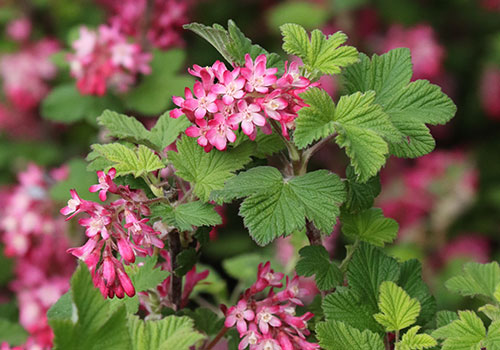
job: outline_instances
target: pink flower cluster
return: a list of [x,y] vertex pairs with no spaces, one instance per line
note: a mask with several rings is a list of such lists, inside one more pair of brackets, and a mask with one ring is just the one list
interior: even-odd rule
[[[189,19],[187,15],[188,10],[192,7],[194,1],[190,0],[155,0],[151,9],[147,8],[147,0],[101,0],[100,2],[108,8],[111,14],[110,22],[120,28],[122,32],[139,40],[144,33],[149,42],[156,47],[166,49],[170,47],[183,45],[183,41],[180,34],[182,31],[182,25],[188,23]],[[149,23],[145,23],[145,19],[149,19]]]
[[401,47],[406,47],[411,50],[413,67],[413,79],[434,79],[442,73],[445,50],[443,46],[437,41],[435,32],[430,26],[422,24],[414,27],[405,29],[399,25],[393,25],[389,30],[386,38],[383,44],[383,50],[384,52]]
[[480,86],[480,95],[481,101],[483,108],[488,116],[493,119],[500,120],[500,67],[490,66],[485,69],[482,75]]
[[50,56],[57,51],[59,47],[56,41],[45,39],[36,43],[28,45],[16,53],[3,55],[0,61],[0,73],[3,83],[3,87],[5,94],[8,99],[14,106],[22,111],[28,111],[34,109],[49,91],[48,81],[54,78],[56,74],[56,66],[50,61]]
[[80,28],[80,36],[72,45],[75,52],[68,56],[72,76],[77,79],[77,86],[81,93],[103,96],[108,88],[112,88],[119,92],[126,92],[131,85],[135,83],[138,73],[148,74],[152,71],[148,63],[152,58],[151,54],[143,52],[141,46],[135,43],[129,43],[125,35],[115,26],[101,25],[97,31],[90,30],[84,26]]
[[[5,247],[4,254],[14,259],[15,263],[14,269],[15,277],[9,286],[16,296],[18,301],[20,324],[29,332],[29,338],[22,348],[27,350],[36,349],[50,349],[52,345],[53,334],[48,324],[46,313],[51,306],[69,289],[69,281],[75,265],[71,258],[66,254],[60,254],[70,246],[67,237],[68,225],[57,213],[55,202],[50,200],[48,192],[53,184],[64,179],[67,175],[67,168],[62,168],[52,171],[49,176],[38,166],[31,164],[26,171],[18,175],[19,184],[6,192],[2,202],[0,228],[0,238]],[[8,345],[2,343],[2,349],[8,349]]]
[[[71,198],[66,206],[60,210],[63,215],[69,215],[67,221],[80,213],[86,213],[89,217],[79,218],[78,223],[86,229],[87,242],[81,247],[68,249],[68,252],[84,261],[92,274],[94,285],[99,288],[104,297],[114,297],[123,298],[126,293],[130,297],[135,295],[135,289],[122,264],[134,263],[136,255],[144,256],[152,255],[154,247],[163,248],[164,244],[159,235],[160,233],[147,224],[149,219],[144,217],[151,214],[148,204],[148,199],[142,190],[133,190],[126,186],[115,184],[113,180],[116,174],[116,169],[110,169],[107,174],[101,171],[97,172],[99,183],[90,187],[89,192],[99,192],[100,201],[106,201],[108,193],[117,194],[120,198],[106,205],[81,199],[75,190],[71,190]],[[115,256],[116,251],[121,255],[119,260]]]
[[[308,342],[305,337],[310,334],[306,324],[314,315],[308,311],[300,316],[296,316],[296,305],[303,305],[301,298],[307,294],[307,290],[301,289],[297,275],[292,280],[286,279],[286,287],[277,293],[274,289],[283,287],[282,281],[284,274],[274,272],[270,267],[270,262],[259,265],[257,281],[245,292],[241,300],[234,306],[225,311],[225,327],[236,327],[241,339],[238,349],[261,350],[319,350],[319,344]],[[258,300],[258,295],[266,289],[270,288],[268,295],[263,300]]]
[[177,118],[184,113],[194,125],[189,127],[186,131],[187,136],[198,138],[198,144],[208,152],[214,147],[220,150],[225,150],[228,142],[233,142],[237,139],[235,132],[241,126],[242,131],[251,139],[255,139],[258,127],[265,133],[271,133],[270,120],[281,124],[281,133],[288,138],[288,129],[293,129],[297,112],[305,105],[299,94],[311,86],[311,81],[300,75],[298,64],[294,62],[286,66],[284,75],[278,79],[277,74],[277,68],[266,68],[267,58],[262,54],[254,60],[247,54],[245,58],[245,66],[228,70],[223,62],[217,61],[210,67],[201,67],[196,65],[188,71],[194,76],[201,79],[194,84],[193,91],[186,87],[184,98],[173,96],[173,102],[179,107],[170,112],[171,118]]

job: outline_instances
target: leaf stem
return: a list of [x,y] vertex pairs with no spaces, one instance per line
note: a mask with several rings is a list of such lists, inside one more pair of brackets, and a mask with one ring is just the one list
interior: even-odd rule
[[344,273],[347,271],[347,266],[350,261],[352,258],[360,243],[360,241],[361,240],[357,239],[348,251],[346,256],[339,267],[339,268],[343,274]]
[[221,330],[212,341],[212,342],[209,343],[205,349],[206,350],[210,350],[215,347],[215,346],[224,336],[229,329],[230,328],[224,327]]
[[312,146],[303,152],[303,160],[307,167],[307,164],[311,157],[319,150],[334,138],[336,134],[335,133],[328,136]]

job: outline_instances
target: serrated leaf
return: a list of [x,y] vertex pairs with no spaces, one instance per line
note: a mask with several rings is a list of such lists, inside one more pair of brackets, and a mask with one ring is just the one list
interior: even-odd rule
[[[189,347],[195,344],[202,337],[200,333],[196,332],[193,328],[193,320],[187,317],[180,317],[172,315],[157,321],[150,320],[146,321],[141,320],[138,316],[129,316],[128,323],[128,327],[132,341],[132,350],[168,349],[185,350],[189,350]],[[166,346],[175,344],[174,348]]]
[[486,330],[480,318],[472,311],[458,311],[459,319],[454,321],[451,323],[436,330],[432,333],[432,336],[439,339],[444,339],[442,350],[481,350],[483,341],[486,336]]
[[169,225],[177,228],[182,231],[192,230],[194,226],[213,226],[221,224],[222,220],[219,214],[215,210],[213,205],[199,201],[195,201],[193,202],[184,203],[177,206],[170,206],[161,204],[154,207],[153,211],[155,216],[159,217]]
[[443,310],[436,313],[436,324],[437,328],[439,328],[447,325],[458,319],[458,316],[456,312],[454,312],[446,310]]
[[409,329],[402,337],[401,341],[398,343],[397,348],[403,350],[421,350],[433,347],[437,345],[436,340],[431,336],[427,334],[417,334],[420,329],[419,325]]
[[424,80],[410,81],[412,74],[410,51],[405,48],[392,50],[382,56],[374,55],[371,60],[366,55],[360,54],[360,62],[347,68],[343,75],[347,91],[351,93],[358,91],[366,92],[373,89],[376,93],[376,102],[382,106],[394,125],[405,137],[405,142],[390,142],[390,152],[396,156],[413,158],[429,153],[434,147],[435,143],[425,124],[437,125],[445,123],[451,119],[456,112],[456,108],[452,101],[442,92],[440,88]]
[[168,158],[173,164],[177,171],[176,174],[185,180],[191,182],[194,187],[194,192],[202,201],[208,201],[210,194],[213,190],[218,190],[223,188],[226,181],[233,176],[235,171],[240,169],[251,160],[252,146],[250,143],[244,143],[233,149],[221,152],[222,151],[213,150],[208,153],[204,152],[203,148],[198,145],[195,139],[188,137],[184,135],[177,143],[177,152],[173,151],[168,151]]
[[247,197],[241,205],[239,213],[244,219],[244,223],[251,235],[258,244],[265,245],[280,236],[289,234],[304,227],[306,218],[312,221],[318,229],[327,234],[332,231],[339,211],[339,207],[345,198],[345,191],[343,183],[336,175],[323,170],[313,172],[290,179],[284,180],[277,169],[270,167],[256,167],[240,174],[226,183],[224,190],[214,193],[215,199],[228,201],[235,198]]
[[497,321],[500,320],[500,309],[498,306],[490,304],[486,304],[478,308],[478,312],[479,311],[485,314],[489,319],[493,321]]
[[180,251],[182,252],[177,255],[176,262],[176,267],[174,271],[177,276],[181,277],[187,274],[196,264],[199,256],[197,252],[194,248],[191,248]]
[[298,275],[306,276],[309,277],[314,275],[317,287],[321,290],[329,290],[343,283],[343,276],[336,264],[330,261],[329,254],[323,246],[307,246],[298,251],[301,257],[296,266],[296,271]]
[[367,330],[362,332],[340,321],[330,321],[317,324],[316,331],[320,346],[326,350],[384,350],[385,347],[380,336]]
[[327,321],[333,320],[345,322],[347,324],[362,331],[366,329],[374,332],[381,333],[383,332],[383,328],[377,323],[373,317],[373,315],[376,311],[364,302],[353,290],[342,287],[338,287],[335,292],[328,295],[323,299],[322,308]]
[[484,342],[484,344],[487,350],[500,350],[500,321],[495,321],[490,324],[490,325],[488,329],[488,333],[486,338]]
[[205,308],[198,308],[195,310],[184,309],[184,313],[192,319],[194,320],[195,329],[203,332],[208,335],[214,335],[218,333],[224,326],[224,318],[219,318],[219,316],[215,313],[209,309]]
[[344,207],[349,213],[354,213],[371,208],[374,204],[374,200],[379,194],[381,190],[380,178],[378,175],[367,180],[366,183],[361,183],[357,181],[353,167],[349,165],[346,170],[346,176],[347,180],[346,183],[347,190],[346,201]]
[[348,66],[358,61],[358,52],[354,47],[348,46],[341,46],[347,40],[347,36],[341,31],[327,37],[320,31],[316,29],[312,31],[310,41],[307,33],[304,28],[296,24],[287,23],[280,27],[283,38],[283,48],[287,53],[296,55],[301,58],[306,68],[312,72],[318,71],[325,74],[337,74],[341,72],[341,68]]
[[49,323],[55,334],[54,343],[54,349],[90,350],[107,349],[131,349],[131,345],[127,327],[125,308],[112,309],[97,289],[94,288],[90,274],[86,266],[81,264],[77,269],[71,280],[71,294],[76,312],[77,318],[66,319],[60,318],[50,319]]
[[135,118],[109,110],[105,110],[97,119],[99,125],[104,126],[109,132],[111,136],[121,139],[128,140],[135,143],[149,142],[149,131],[144,126],[144,125]]
[[383,247],[387,243],[391,243],[396,238],[399,227],[398,223],[392,219],[384,217],[382,209],[378,208],[372,208],[356,214],[344,213],[341,215],[342,231],[346,236],[366,242],[370,243],[374,245]]
[[369,306],[375,313],[378,308],[378,304],[379,288],[382,282],[387,281],[397,281],[400,274],[400,269],[396,260],[388,256],[378,248],[362,242],[354,254],[352,259],[349,264],[347,276],[349,286],[357,293],[361,300]]
[[87,159],[91,161],[98,161],[100,166],[103,158],[106,162],[101,165],[107,164],[106,165],[103,170],[107,171],[113,166],[117,172],[117,176],[132,174],[135,178],[153,171],[164,168],[164,164],[156,154],[150,149],[143,145],[139,145],[136,149],[132,149],[120,143],[111,143],[109,144],[95,144],[91,146],[94,152],[90,154]]
[[500,283],[500,267],[497,262],[492,262],[488,264],[483,264],[472,262],[464,264],[464,271],[463,275],[457,276],[452,278],[446,282],[446,287],[450,290],[465,296],[470,296],[481,295],[489,298],[495,301],[495,292],[497,287]]
[[157,262],[157,256],[147,256],[140,262],[144,263],[140,266],[135,265],[131,265],[130,273],[130,277],[132,281],[137,292],[145,291],[156,288],[157,286],[167,278],[170,273],[156,266]]
[[395,283],[391,281],[385,281],[380,286],[379,307],[381,312],[373,316],[377,321],[377,322],[384,326],[388,332],[401,330],[414,324],[420,312],[420,304],[417,300],[412,298],[400,287]]
[[187,118],[184,115],[180,116],[176,119],[170,117],[168,112],[166,112],[160,116],[157,122],[150,132],[150,141],[155,144],[157,148],[161,151],[174,142],[175,142],[181,132],[182,133],[191,124]]
[[255,141],[257,148],[255,153],[255,157],[260,158],[265,158],[278,152],[286,148],[286,146],[279,134],[275,133],[269,134],[264,134],[259,130],[256,137]]
[[195,33],[204,39],[208,42],[225,58],[227,62],[231,63],[236,59],[228,52],[227,46],[230,41],[229,34],[225,28],[218,24],[214,24],[212,27],[208,26],[198,23],[192,22],[194,23],[186,24],[182,27]]

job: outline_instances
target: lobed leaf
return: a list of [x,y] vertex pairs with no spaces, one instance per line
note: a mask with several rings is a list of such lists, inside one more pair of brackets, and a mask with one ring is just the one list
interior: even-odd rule
[[296,268],[296,274],[309,277],[314,275],[317,287],[321,290],[329,290],[343,283],[343,276],[336,264],[330,261],[329,254],[323,246],[306,246],[299,251],[300,259],[297,263]]

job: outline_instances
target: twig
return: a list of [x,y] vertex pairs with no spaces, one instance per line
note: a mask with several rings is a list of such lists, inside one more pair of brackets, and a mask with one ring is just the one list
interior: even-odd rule
[[215,347],[215,346],[224,336],[229,329],[230,328],[224,327],[216,336],[212,341],[213,342],[209,343],[205,350],[210,350]]
[[322,245],[322,240],[320,231],[316,228],[312,221],[307,220],[306,223],[306,234],[308,238],[311,245]]
[[305,163],[307,164],[307,163],[312,156],[320,149],[334,138],[336,134],[331,134],[306,150],[303,154],[303,158]]
[[[171,259],[172,271],[174,271],[177,267],[177,257],[180,253],[182,249],[181,244],[180,238],[178,230],[172,230],[168,235],[169,251]],[[172,273],[171,277],[170,299],[176,311],[180,308],[182,293],[182,277],[177,276],[175,273]]]

